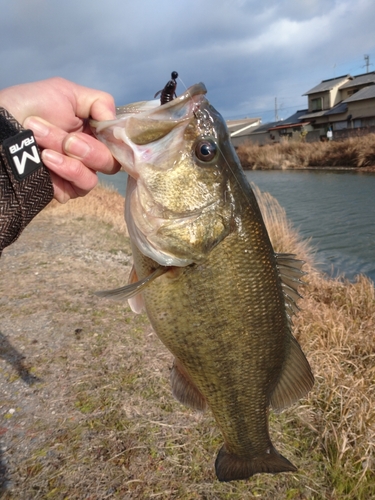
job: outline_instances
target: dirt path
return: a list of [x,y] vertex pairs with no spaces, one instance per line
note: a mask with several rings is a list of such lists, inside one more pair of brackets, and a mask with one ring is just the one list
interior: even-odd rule
[[[137,404],[128,393],[129,406],[125,409],[123,389],[127,381],[138,376],[138,388],[141,384],[142,373],[135,374],[135,365],[149,364],[143,375],[153,367],[144,358],[145,346],[159,358],[168,357],[148,325],[145,316],[134,317],[126,305],[97,298],[92,292],[99,289],[115,287],[125,283],[129,269],[129,239],[110,225],[89,215],[78,216],[58,208],[42,212],[24,232],[16,243],[4,251],[0,264],[0,467],[0,493],[6,498],[106,498],[124,482],[123,477],[114,484],[112,473],[104,473],[103,455],[121,453],[131,438],[121,441],[121,419],[137,414]],[[109,463],[117,478],[123,464]],[[93,428],[99,424],[107,428],[99,435]],[[166,363],[164,377],[169,377]]]
[[[104,224],[89,218],[73,219],[69,216],[61,218],[48,211],[38,216],[14,245],[6,249],[0,262],[1,275],[0,324],[0,391],[2,395],[0,403],[1,465],[3,488],[16,491],[32,472],[34,464],[24,465],[46,438],[45,431],[53,432],[61,423],[73,396],[69,388],[77,379],[77,370],[87,362],[87,346],[102,335],[103,325],[95,332],[94,319],[99,313],[103,316],[108,305],[97,299],[92,292],[117,276],[126,277],[129,259],[127,242]],[[108,251],[103,251],[103,239],[109,242]]]
[[3,252],[0,265],[0,499],[82,499],[99,500],[109,498],[132,499],[154,498],[200,498],[189,491],[199,464],[212,489],[216,488],[213,465],[217,445],[214,440],[208,453],[204,441],[215,439],[218,433],[209,414],[202,416],[185,409],[172,398],[169,383],[169,370],[172,358],[152,330],[145,314],[134,315],[126,304],[95,297],[94,291],[121,286],[126,283],[131,261],[129,242],[123,221],[123,197],[99,188],[84,199],[47,208],[27,227],[17,242]]

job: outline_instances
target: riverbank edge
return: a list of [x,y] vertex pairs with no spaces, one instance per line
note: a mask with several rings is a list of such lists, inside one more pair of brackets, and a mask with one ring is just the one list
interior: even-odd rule
[[257,171],[276,170],[291,171],[295,170],[302,171],[306,170],[315,171],[348,171],[362,173],[360,172],[367,173],[375,173],[375,165],[371,167],[349,167],[345,166],[329,167],[314,166],[304,167],[296,167],[284,168],[280,167],[266,168],[253,168],[243,167],[243,171],[250,171],[259,170]]

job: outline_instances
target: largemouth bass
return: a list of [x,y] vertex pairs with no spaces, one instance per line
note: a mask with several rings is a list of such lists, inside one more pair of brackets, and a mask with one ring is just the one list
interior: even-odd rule
[[268,414],[270,405],[277,411],[287,407],[306,394],[313,385],[313,376],[306,358],[291,331],[291,317],[296,311],[302,263],[288,254],[275,254],[254,194],[245,177],[236,154],[231,144],[225,122],[221,116],[208,102],[204,84],[196,84],[174,100],[162,105],[157,101],[136,103],[120,109],[117,120],[106,122],[91,122],[95,135],[107,145],[129,175],[126,194],[125,216],[131,240],[134,262],[128,285],[100,295],[128,299],[132,307],[138,313],[144,306],[156,334],[175,357],[171,375],[172,392],[177,399],[187,406],[200,410],[210,408],[225,440],[214,464],[219,481],[244,479],[261,472],[278,473],[297,469],[273,447],[268,430]]

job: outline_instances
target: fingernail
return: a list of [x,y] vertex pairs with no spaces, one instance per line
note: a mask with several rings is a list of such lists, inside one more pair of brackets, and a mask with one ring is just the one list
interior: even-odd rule
[[65,141],[64,148],[65,152],[74,157],[78,159],[82,159],[91,151],[91,147],[84,141],[76,136],[72,135]]
[[46,149],[42,151],[42,161],[44,161],[47,165],[50,164],[60,166],[63,162],[63,155],[55,151]]
[[26,118],[26,119],[23,124],[26,129],[31,129],[37,137],[45,137],[47,136],[49,132],[49,128],[46,124],[39,120],[40,119],[29,117],[31,118]]

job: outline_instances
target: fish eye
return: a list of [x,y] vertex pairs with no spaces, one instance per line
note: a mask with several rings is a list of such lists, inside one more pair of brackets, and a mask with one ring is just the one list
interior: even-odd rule
[[217,151],[217,145],[213,140],[209,139],[200,140],[196,143],[194,151],[197,158],[201,161],[205,162],[209,162],[215,158]]

